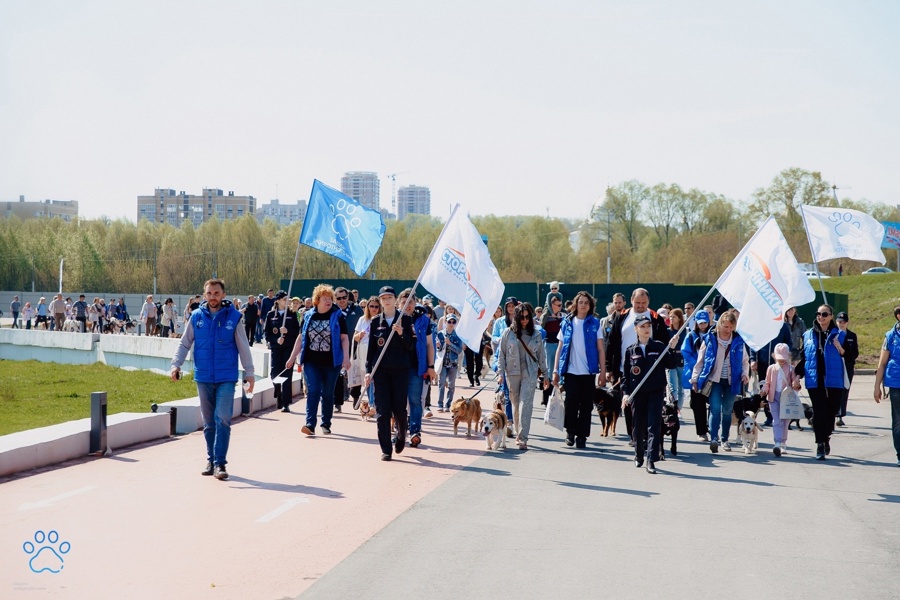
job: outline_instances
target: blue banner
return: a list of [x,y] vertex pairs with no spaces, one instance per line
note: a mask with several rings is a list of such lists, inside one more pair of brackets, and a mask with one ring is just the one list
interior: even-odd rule
[[333,256],[347,263],[358,276],[362,277],[371,263],[382,242],[386,229],[380,212],[363,206],[351,198],[317,180],[314,180],[307,211],[300,237],[299,242]]
[[882,241],[881,248],[889,248],[896,249],[900,248],[900,223],[894,222],[882,222],[885,228],[885,233]]

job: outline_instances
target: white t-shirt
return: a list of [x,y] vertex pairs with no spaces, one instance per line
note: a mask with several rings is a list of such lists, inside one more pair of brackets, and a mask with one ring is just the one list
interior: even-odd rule
[[371,321],[364,318],[360,318],[357,322],[355,329],[355,332],[364,332],[365,334],[360,341],[361,342],[369,337]]
[[[577,375],[586,375],[591,374],[587,359],[584,335],[584,320],[574,316],[572,320],[573,326],[572,338],[569,347],[569,356],[568,360],[567,373]],[[598,327],[596,340],[603,340],[603,327]]]
[[620,370],[624,372],[624,365],[626,357],[626,352],[629,347],[637,343],[638,339],[634,324],[636,317],[640,315],[646,315],[649,319],[652,316],[649,311],[642,313],[635,313],[633,308],[627,315],[625,320],[622,325],[621,332],[621,353]]

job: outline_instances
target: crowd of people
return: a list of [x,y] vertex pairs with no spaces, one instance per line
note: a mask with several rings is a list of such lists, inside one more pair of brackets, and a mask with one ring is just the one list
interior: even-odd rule
[[[618,393],[636,466],[655,474],[661,445],[660,422],[664,404],[674,406],[679,416],[686,403],[691,409],[697,437],[714,453],[731,450],[732,416],[735,402],[755,393],[773,431],[773,453],[777,458],[788,452],[788,420],[779,417],[783,391],[806,388],[814,414],[815,458],[823,461],[830,454],[833,428],[844,426],[847,400],[859,351],[857,338],[849,328],[849,315],[822,304],[817,310],[815,323],[809,329],[793,308],[785,311],[783,327],[771,342],[754,352],[737,333],[739,312],[718,301],[698,309],[691,303],[651,309],[648,290],[636,288],[628,299],[616,293],[603,310],[586,291],[566,301],[555,281],[542,307],[510,297],[498,307],[477,348],[467,348],[455,331],[461,315],[451,306],[429,296],[419,299],[410,288],[398,292],[388,285],[366,300],[355,290],[320,284],[308,298],[290,297],[282,290],[218,303],[242,322],[233,332],[235,350],[227,356],[237,373],[237,358],[254,343],[266,343],[272,354],[270,378],[278,382],[278,409],[290,413],[292,380],[299,372],[305,392],[306,421],[301,431],[307,436],[332,433],[332,416],[351,400],[355,410],[365,403],[373,408],[382,461],[423,443],[422,420],[432,418],[432,388],[436,386],[436,412],[449,412],[458,376],[465,371],[470,388],[486,389],[481,380],[494,371],[497,396],[503,398],[509,424],[507,432],[521,450],[527,450],[535,396],[545,405],[556,388],[564,402],[564,442],[568,447],[587,447],[597,387]],[[215,390],[207,390],[209,463],[203,473],[225,478],[224,456],[215,434],[231,421],[214,408]],[[900,324],[886,336],[878,385],[900,381],[900,329]],[[200,314],[215,320],[208,295],[210,285],[224,289],[224,284],[211,279],[203,297],[196,296],[185,310],[186,325],[180,348],[189,348],[197,336],[192,327]],[[891,390],[895,445],[900,462],[900,395]],[[180,353],[173,362],[173,378],[180,367]]]

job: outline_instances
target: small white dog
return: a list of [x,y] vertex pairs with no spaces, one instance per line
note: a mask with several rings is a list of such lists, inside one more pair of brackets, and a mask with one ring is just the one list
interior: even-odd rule
[[756,421],[754,413],[746,410],[745,415],[738,428],[738,434],[743,446],[745,454],[757,453],[758,444],[758,436],[760,429]]
[[65,319],[62,331],[67,332],[81,332],[81,325],[79,321],[72,319]]
[[487,450],[493,450],[506,449],[506,437],[507,417],[503,411],[496,409],[490,413],[486,414],[482,421],[482,430],[487,442]]

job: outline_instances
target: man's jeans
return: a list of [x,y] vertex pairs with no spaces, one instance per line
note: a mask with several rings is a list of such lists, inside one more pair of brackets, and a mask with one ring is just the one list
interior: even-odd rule
[[900,388],[890,388],[889,394],[891,405],[892,425],[893,443],[899,461],[900,459]]
[[230,439],[231,422],[233,413],[235,389],[237,382],[214,383],[197,382],[201,413],[204,425],[204,435],[207,447],[208,460],[215,464],[225,466],[227,462],[226,457]]
[[409,431],[411,435],[421,432],[421,424],[423,412],[423,397],[424,381],[423,377],[417,374],[417,368],[411,368],[409,371],[409,378],[407,396],[409,407]]

